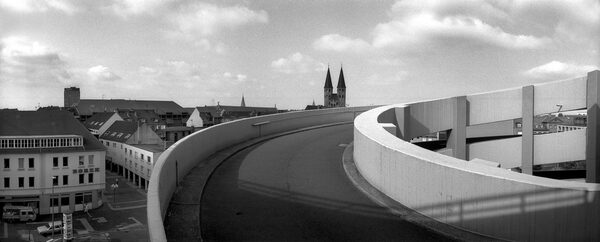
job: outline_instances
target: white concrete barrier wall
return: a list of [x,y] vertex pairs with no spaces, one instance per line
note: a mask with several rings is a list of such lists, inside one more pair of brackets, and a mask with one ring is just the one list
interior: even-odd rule
[[[549,164],[563,162],[585,160],[586,138],[586,129],[576,130],[564,132],[539,135],[534,135],[534,165]],[[492,161],[499,162],[503,168],[511,168],[521,166],[521,148],[522,150],[521,137],[508,138],[474,143],[468,145],[469,160],[476,158]]]
[[[166,241],[163,220],[172,196],[176,188],[176,177],[180,180],[194,167],[200,162],[216,152],[223,149],[248,140],[259,137],[259,132],[264,136],[313,126],[352,121],[357,114],[374,107],[356,107],[354,108],[340,108],[309,111],[291,112],[243,119],[217,125],[189,135],[173,145],[160,156],[153,169],[149,184],[147,208],[148,224],[150,241]],[[265,123],[259,127],[252,124]]]
[[401,140],[384,130],[377,122],[378,115],[394,106],[385,106],[363,113],[355,119],[354,142],[354,159],[361,174],[375,187],[397,201],[431,218],[471,231],[509,240],[530,241],[600,241],[600,184],[562,181],[532,176],[474,163],[435,153]]

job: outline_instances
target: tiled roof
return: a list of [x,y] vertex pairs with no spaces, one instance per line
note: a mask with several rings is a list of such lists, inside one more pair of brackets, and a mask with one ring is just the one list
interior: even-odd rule
[[98,129],[108,121],[115,113],[111,112],[100,112],[102,113],[97,113],[85,121],[84,126],[89,129]]
[[331,76],[329,68],[327,70],[326,81],[324,87],[325,88],[333,88],[332,82],[331,80]]
[[124,143],[136,132],[138,128],[137,123],[133,122],[123,121],[116,121],[102,134],[101,134],[99,138],[102,139],[114,141]]
[[158,115],[163,115],[169,112],[179,116],[185,110],[179,105],[172,101],[143,100],[136,100],[114,99],[107,100],[103,99],[81,99],[76,107],[79,114],[82,115],[92,115],[93,113],[104,112],[112,112],[118,109],[141,109],[139,110],[147,109],[154,110]]
[[[105,150],[105,147],[79,122],[75,119],[71,112],[55,110],[24,111],[0,110],[0,136],[32,136],[55,135],[79,135],[83,137],[84,145],[84,150]],[[19,152],[40,152],[40,149],[19,149]],[[60,148],[51,148],[47,152],[57,152]],[[65,149],[65,153],[74,149]]]
[[340,69],[340,74],[337,86],[337,88],[346,88],[346,86],[343,72],[343,68]]

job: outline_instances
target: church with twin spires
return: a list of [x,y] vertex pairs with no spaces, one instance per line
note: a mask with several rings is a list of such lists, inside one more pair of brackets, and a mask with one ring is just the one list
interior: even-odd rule
[[327,73],[324,88],[324,107],[327,108],[342,107],[346,107],[346,87],[343,72],[343,68],[340,69],[340,73],[337,85],[337,93],[333,93],[333,88],[330,71],[328,66]]

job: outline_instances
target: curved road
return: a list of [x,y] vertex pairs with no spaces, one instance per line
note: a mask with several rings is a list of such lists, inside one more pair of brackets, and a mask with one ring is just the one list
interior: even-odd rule
[[343,169],[341,159],[346,144],[352,141],[353,132],[352,124],[311,130],[284,136],[261,143],[244,150],[233,156],[216,169],[207,184],[201,201],[201,221],[202,237],[209,241],[238,241],[242,240],[275,241],[323,240],[330,241],[365,241],[402,240],[439,241],[448,239],[392,215],[385,209],[372,202],[349,181]]

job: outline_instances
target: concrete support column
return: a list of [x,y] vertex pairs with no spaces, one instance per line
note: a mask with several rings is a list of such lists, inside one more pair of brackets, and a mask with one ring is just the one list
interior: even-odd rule
[[529,174],[531,175],[533,170],[534,152],[534,138],[533,134],[534,126],[534,86],[530,85],[531,86],[524,86],[522,89],[522,152],[521,165],[522,173]]
[[407,141],[409,141],[411,137],[409,136],[408,132],[409,128],[410,108],[410,106],[406,106],[402,107],[399,107],[395,108],[396,131],[396,136],[401,139]]
[[467,160],[466,143],[467,105],[467,101],[466,96],[461,96],[453,98],[453,124],[452,129],[448,138],[447,146],[452,149],[453,155],[456,158]]
[[586,182],[591,183],[600,183],[600,156],[598,153],[598,149],[600,149],[600,108],[599,109],[600,101],[600,71],[597,70],[589,72],[587,76],[587,103],[586,101],[587,111],[586,160]]

